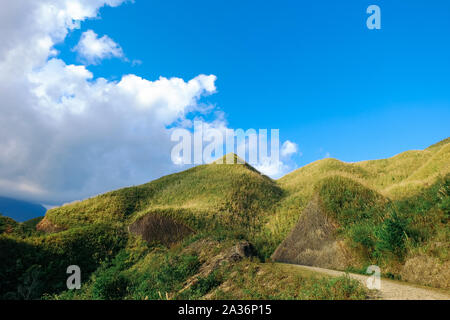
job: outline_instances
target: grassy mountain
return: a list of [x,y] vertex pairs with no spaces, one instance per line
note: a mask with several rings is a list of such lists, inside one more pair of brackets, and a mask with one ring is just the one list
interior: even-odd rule
[[[278,181],[286,195],[266,226],[269,231],[267,238],[274,242],[269,251],[282,244],[274,258],[283,261],[303,263],[323,261],[321,266],[330,267],[331,256],[338,257],[331,266],[338,269],[346,268],[354,271],[363,270],[369,265],[374,264],[381,266],[384,274],[393,277],[439,287],[450,287],[450,270],[449,255],[450,231],[448,225],[450,210],[449,204],[450,186],[450,140],[446,139],[422,151],[408,151],[388,159],[350,163],[344,163],[334,159],[327,159],[315,162],[284,177]],[[334,227],[330,233],[320,238],[307,226],[314,223],[318,216],[326,217],[324,221],[331,221]],[[312,217],[301,214],[310,205],[314,196],[318,197],[319,206]],[[322,260],[324,253],[328,259]],[[305,228],[311,233],[304,232]]]
[[[254,283],[254,292],[241,291],[258,277],[269,283],[283,281],[277,266],[267,263],[274,252],[283,252],[280,256],[293,261],[318,265],[323,261],[332,261],[337,269],[363,270],[369,264],[379,264],[385,275],[433,286],[447,286],[448,258],[450,197],[449,153],[450,140],[446,139],[424,150],[404,152],[389,159],[348,163],[333,159],[320,160],[299,169],[274,182],[247,164],[215,164],[203,165],[141,185],[122,189],[49,210],[32,235],[22,232],[3,232],[0,236],[0,258],[9,261],[0,268],[0,275],[8,284],[0,295],[9,298],[51,298],[148,299],[262,297],[307,298],[364,298],[364,290],[347,279],[322,279],[301,275],[291,281],[313,290],[300,294],[294,291],[284,292],[276,286],[271,291]],[[65,265],[82,264],[84,284],[81,291],[62,292],[64,288]],[[5,220],[3,229],[16,230],[13,222]],[[428,277],[418,275],[424,270],[431,270]],[[337,291],[328,291],[330,287],[341,288]],[[252,245],[242,245],[242,241],[247,241]],[[237,280],[242,286],[233,285]]]
[[[428,187],[440,176],[445,176],[450,170],[450,139],[446,139],[428,149],[420,151],[408,151],[388,159],[368,161],[356,163],[345,163],[335,159],[320,160],[297,170],[276,181],[264,176],[248,165],[201,165],[180,173],[169,175],[140,186],[121,189],[86,200],[50,210],[45,217],[50,222],[63,228],[99,222],[125,222],[134,220],[150,211],[171,212],[177,211],[180,219],[185,215],[194,214],[193,220],[209,219],[213,214],[219,214],[227,210],[232,200],[237,200],[242,206],[242,198],[251,199],[249,205],[271,215],[270,227],[290,230],[301,212],[313,195],[316,184],[325,178],[336,175],[351,179],[390,199],[399,199],[415,195]],[[240,201],[236,199],[238,194],[243,194]],[[290,222],[283,220],[292,218]]]
[[61,229],[98,223],[115,223],[127,225],[141,217],[150,213],[156,213],[169,216],[186,224],[195,229],[212,228],[209,224],[215,222],[225,224],[229,219],[234,206],[241,208],[247,206],[246,210],[256,210],[263,211],[268,210],[281,199],[282,191],[275,181],[261,174],[249,165],[221,165],[211,164],[198,166],[180,173],[169,175],[143,185],[122,189],[104,194],[90,199],[49,210],[42,225],[49,224],[56,226]]
[[267,226],[276,242],[281,241],[294,226],[298,219],[300,213],[310,201],[315,191],[316,185],[325,178],[333,176],[348,178],[383,196],[387,199],[394,201],[413,197],[420,194],[429,188],[441,177],[445,177],[450,171],[450,139],[448,138],[424,150],[408,151],[387,159],[366,161],[355,163],[347,163],[334,159],[326,159],[317,161],[286,175],[277,182],[286,194],[276,213],[272,217]]

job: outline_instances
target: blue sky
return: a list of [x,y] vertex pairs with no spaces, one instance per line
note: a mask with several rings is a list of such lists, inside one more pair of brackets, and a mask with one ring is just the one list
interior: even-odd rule
[[[19,2],[7,2],[2,8],[2,14],[9,19],[0,19],[0,132],[0,195],[55,205],[126,186],[139,184],[185,168],[171,161],[171,128],[182,126],[200,115],[211,125],[237,129],[279,129],[281,143],[289,141],[298,145],[300,152],[290,154],[274,172],[276,177],[319,159],[330,156],[348,162],[389,157],[406,150],[422,149],[449,136],[450,100],[450,2],[417,0],[399,1],[370,0],[317,1],[157,0],[146,1],[106,0],[23,0]],[[381,10],[381,30],[369,30],[366,25],[368,5],[378,5]],[[203,106],[213,106],[209,114],[202,114]]]
[[[122,74],[133,73],[148,79],[156,79],[160,76],[189,79],[200,73],[217,75],[217,92],[206,100],[224,112],[231,128],[280,128],[281,138],[296,141],[303,156],[297,155],[296,161],[299,166],[324,157],[327,153],[346,162],[388,157],[404,150],[420,149],[449,136],[450,100],[450,1],[316,1],[312,2],[288,1],[210,1],[206,0],[184,1],[136,1],[116,8],[102,8],[101,19],[92,19],[82,23],[82,28],[71,33],[63,46],[58,47],[66,61],[76,63],[76,54],[69,50],[77,43],[82,32],[91,29],[100,35],[106,34],[121,45],[128,59],[142,61],[141,65],[134,66],[118,59],[105,61],[100,65],[88,67],[95,75],[117,80]],[[371,3],[381,7],[382,30],[369,30],[366,26],[366,9]]]

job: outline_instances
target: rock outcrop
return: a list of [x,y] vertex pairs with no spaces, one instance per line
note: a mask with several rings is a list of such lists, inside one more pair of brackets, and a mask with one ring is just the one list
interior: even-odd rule
[[338,240],[336,234],[337,227],[336,223],[329,218],[321,207],[319,197],[315,196],[304,210],[301,215],[297,224],[284,241],[279,246],[271,257],[273,261],[334,269],[343,269],[348,266],[351,259],[350,252],[346,248],[343,242]]
[[161,215],[157,213],[150,213],[132,223],[129,227],[130,232],[141,236],[145,240],[150,243],[154,243],[158,242],[168,247],[180,241],[186,237],[194,233],[192,229],[185,225],[169,217]]
[[66,229],[53,223],[46,217],[44,217],[36,226],[36,230],[39,231],[41,231],[47,233],[54,233],[59,232],[64,230]]
[[[206,278],[225,264],[232,264],[241,261],[242,259],[251,257],[256,255],[256,252],[253,246],[247,241],[240,241],[235,245],[226,249],[222,249],[217,253],[213,253],[216,249],[220,249],[220,243],[210,240],[201,240],[186,249],[184,253],[193,253],[198,255],[200,260],[203,262],[197,274],[188,279],[184,287],[179,293],[180,293],[190,288],[198,282],[202,278]],[[208,253],[209,250],[204,250],[209,247],[211,252]]]

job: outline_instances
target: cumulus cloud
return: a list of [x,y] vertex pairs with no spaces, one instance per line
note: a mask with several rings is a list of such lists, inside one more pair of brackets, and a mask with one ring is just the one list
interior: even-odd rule
[[260,161],[255,167],[259,171],[268,176],[275,179],[279,178],[295,169],[296,167],[295,163],[291,160],[291,155],[287,156],[282,156],[276,161],[272,161],[269,159]]
[[255,167],[256,169],[272,178],[279,178],[295,169],[297,167],[295,162],[292,157],[296,154],[301,155],[297,144],[287,140],[281,145],[280,154],[278,161],[273,161],[269,158],[270,159],[264,159],[259,163]]
[[[0,194],[53,205],[80,199],[124,186],[143,183],[160,176],[180,169],[170,159],[173,143],[169,136],[174,126],[190,126],[189,114],[206,109],[200,99],[216,91],[216,77],[212,75],[199,75],[189,80],[161,77],[155,80],[150,80],[131,74],[123,75],[117,82],[96,77],[86,66],[68,64],[58,57],[58,53],[54,48],[55,44],[63,42],[69,32],[80,27],[80,23],[86,19],[98,16],[101,6],[119,6],[124,0],[18,0],[5,2],[0,13],[0,138]],[[123,57],[123,50],[106,36],[100,38],[92,31],[86,31],[76,49],[90,63],[96,63],[101,59],[111,57]],[[258,168],[264,173],[276,177],[286,171],[286,159],[296,151],[292,142],[284,142],[282,150],[283,163],[261,163]],[[220,115],[210,122],[210,126],[226,130],[225,120]]]
[[117,82],[95,77],[85,66],[67,64],[58,57],[53,45],[64,40],[69,31],[79,27],[83,20],[97,16],[100,8],[105,5],[116,6],[124,1],[118,0],[19,0],[3,4],[0,14],[0,93],[1,100],[0,109],[0,194],[52,204],[70,201],[127,185],[142,183],[172,171],[174,166],[170,161],[171,142],[167,126],[183,120],[187,114],[200,108],[199,101],[201,97],[215,92],[215,75],[200,75],[188,81],[178,78],[162,78],[152,81],[131,74],[125,75]]
[[87,64],[91,64],[95,65],[100,63],[104,59],[119,58],[123,58],[124,54],[122,48],[110,38],[106,34],[100,38],[98,36],[94,31],[88,30],[81,35],[81,38],[77,46],[73,49],[78,53],[79,59]]
[[294,143],[288,140],[284,142],[281,149],[281,156],[287,157],[285,156],[290,156],[298,152],[298,148],[297,144]]

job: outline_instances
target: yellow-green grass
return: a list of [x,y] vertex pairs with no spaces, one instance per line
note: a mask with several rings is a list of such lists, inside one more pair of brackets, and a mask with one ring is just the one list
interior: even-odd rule
[[[249,211],[256,211],[258,228],[251,238],[262,248],[264,256],[269,256],[287,235],[298,220],[301,213],[317,189],[317,185],[331,177],[341,177],[353,181],[366,188],[383,196],[388,200],[393,200],[411,197],[429,187],[441,176],[445,176],[449,171],[450,147],[449,138],[421,151],[407,151],[388,159],[365,161],[357,163],[347,163],[334,159],[319,160],[295,171],[276,181],[264,176],[247,164],[215,164],[203,165],[178,173],[166,176],[143,185],[121,189],[79,202],[50,210],[45,219],[60,227],[67,228],[95,223],[116,223],[127,225],[146,214],[155,213],[166,215],[185,224],[199,232],[211,230],[225,221],[236,218],[227,213],[230,209],[230,202],[239,202],[251,197],[250,204],[233,205],[237,211],[247,206]],[[240,198],[235,195],[244,194]]]
[[[151,212],[167,215],[186,224],[198,232],[213,230],[213,226],[236,217],[227,215],[231,202],[238,202],[251,197],[250,204],[234,205],[235,210],[240,210],[257,211],[258,230],[252,234],[252,240],[264,251],[263,256],[269,256],[287,235],[297,221],[302,211],[317,190],[317,186],[333,177],[340,177],[345,181],[353,181],[370,191],[382,196],[388,201],[411,197],[430,187],[438,178],[449,174],[450,140],[446,139],[422,151],[407,151],[388,159],[365,161],[357,163],[347,163],[334,159],[319,160],[295,171],[276,181],[262,175],[247,164],[217,164],[201,165],[185,171],[167,176],[140,186],[121,189],[80,202],[53,209],[47,213],[46,218],[53,223],[66,228],[100,222],[106,223],[117,222],[126,225]],[[235,196],[242,193],[242,197]]]
[[319,160],[288,174],[277,181],[278,185],[283,189],[285,195],[279,204],[271,214],[266,224],[266,229],[278,242],[286,236],[287,232],[292,229],[302,211],[313,196],[317,183],[327,177],[338,176],[351,179],[391,200],[404,199],[418,194],[433,184],[439,177],[443,177],[450,172],[450,137],[424,150],[407,151],[387,159],[365,161],[354,163],[347,163],[334,159]]
[[389,197],[389,188],[406,181],[420,181],[427,184],[429,178],[434,178],[438,175],[446,175],[450,170],[450,140],[447,139],[431,147],[424,150],[416,150],[403,152],[391,158],[386,159],[365,161],[354,163],[345,163],[335,159],[326,159],[318,161],[297,170],[285,176],[278,181],[281,186],[293,193],[300,192],[305,193],[305,187],[311,186],[311,181],[316,181],[327,175],[334,174],[339,174],[348,176],[367,185]]
[[434,181],[438,175],[444,176],[450,169],[450,149],[449,138],[427,149],[420,151],[408,151],[388,159],[367,161],[356,163],[347,163],[334,159],[326,159],[317,161],[295,171],[276,181],[264,176],[248,165],[220,165],[214,164],[198,166],[182,172],[166,176],[146,184],[118,190],[79,202],[50,210],[46,217],[55,223],[72,224],[71,219],[75,223],[102,221],[109,219],[123,220],[131,216],[138,215],[149,209],[164,209],[168,208],[189,209],[204,211],[220,211],[227,201],[227,197],[238,188],[250,188],[258,190],[258,201],[263,209],[272,209],[274,204],[279,202],[281,195],[284,191],[283,201],[278,204],[283,213],[300,209],[305,206],[313,193],[315,184],[327,176],[338,175],[350,178],[390,198],[392,189],[405,188],[406,192],[402,196],[410,196],[407,183],[428,185]]
[[269,300],[363,300],[369,298],[369,292],[357,281],[344,276],[340,277],[332,277],[302,269],[291,265],[268,263],[260,263],[256,261],[249,260],[245,260],[240,263],[224,271],[218,276],[222,278],[223,284],[208,294],[203,297],[206,299],[219,299],[256,300],[260,299]]
[[199,166],[179,173],[169,175],[140,186],[126,188],[111,192],[92,198],[50,210],[46,216],[51,222],[62,227],[70,227],[82,224],[117,221],[122,222],[134,220],[150,211],[171,212],[176,216],[178,212],[182,219],[183,213],[197,215],[209,215],[223,211],[232,194],[238,192],[252,192],[258,205],[262,209],[267,209],[277,202],[283,193],[276,183],[247,165],[221,165],[211,164]]

